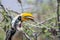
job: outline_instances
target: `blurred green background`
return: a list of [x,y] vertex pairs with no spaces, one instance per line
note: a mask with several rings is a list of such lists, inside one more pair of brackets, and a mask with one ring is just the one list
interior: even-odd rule
[[[25,23],[25,28],[27,28],[27,26],[28,26],[28,28],[30,28],[30,30],[28,29],[26,30],[24,29],[24,31],[30,36],[32,36],[33,33],[36,32],[37,29],[34,28],[33,25],[40,27],[38,28],[39,31],[37,33],[42,32],[42,34],[41,34],[38,36],[38,40],[58,40],[58,37],[57,37],[58,35],[53,35],[53,33],[52,32],[49,32],[49,30],[46,29],[51,29],[52,27],[53,29],[57,30],[57,32],[59,27],[57,27],[57,0],[22,0],[22,7],[21,8],[23,8],[23,10],[21,9],[16,11],[14,9],[13,10],[10,10],[10,8],[8,7],[6,9],[5,4],[1,4],[3,0],[1,0],[0,4],[1,4],[0,6],[0,40],[4,40],[5,39],[5,36],[6,34],[5,34],[6,32],[5,31],[11,28],[10,27],[11,27],[11,20],[10,17],[7,16],[11,16],[13,19],[16,15],[20,14],[23,11],[23,12],[31,12],[34,15],[35,21],[38,22],[34,24],[34,23],[32,23],[33,25],[28,25],[28,23],[27,22]],[[19,9],[21,5],[19,6]],[[37,23],[40,23],[39,25]],[[1,5],[3,5],[2,7]],[[29,7],[30,5],[31,7]],[[26,7],[25,9],[24,7]],[[18,9],[17,7],[16,9]],[[41,28],[40,30],[39,28]],[[44,28],[46,28],[45,30]],[[7,0],[4,0],[7,1]],[[23,6],[26,5],[26,6]],[[15,7],[15,6],[12,6]],[[12,1],[13,2],[13,1]],[[19,2],[18,3],[19,3]],[[12,5],[12,4],[11,4]],[[8,5],[7,5],[8,6]],[[60,11],[59,11],[60,12]],[[44,33],[43,33],[44,32]],[[33,38],[32,39],[33,39]]]

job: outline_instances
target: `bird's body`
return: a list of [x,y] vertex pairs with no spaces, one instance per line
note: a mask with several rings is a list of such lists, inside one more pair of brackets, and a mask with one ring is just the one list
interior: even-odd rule
[[[7,31],[6,36],[6,40],[12,40],[16,37],[17,38],[18,40],[20,36],[21,39],[22,37],[23,32],[22,31],[23,31],[22,22],[29,20],[33,20],[33,17],[31,13],[23,13],[21,14],[16,16],[12,21],[12,25],[11,29]],[[20,33],[19,37],[18,38],[15,36],[19,36],[17,35]],[[16,31],[20,31],[20,32],[16,33],[18,32]],[[14,35],[15,37],[13,37]]]
[[13,18],[12,22],[12,26],[11,29],[6,32],[6,40],[11,40],[12,36],[17,32],[15,31],[19,28],[17,27],[21,27],[21,17],[22,16],[18,15],[14,18]]

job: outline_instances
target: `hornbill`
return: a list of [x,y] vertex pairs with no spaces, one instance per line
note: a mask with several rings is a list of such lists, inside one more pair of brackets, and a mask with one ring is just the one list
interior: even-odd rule
[[14,18],[13,18],[12,22],[12,26],[11,29],[6,32],[6,39],[4,40],[11,40],[12,36],[16,33],[16,30],[19,31],[17,30],[22,31],[23,30],[22,25],[24,24],[21,24],[25,21],[29,21],[28,20],[34,21],[34,18],[32,14],[28,12],[24,12],[26,13],[20,13],[22,14],[18,15]]

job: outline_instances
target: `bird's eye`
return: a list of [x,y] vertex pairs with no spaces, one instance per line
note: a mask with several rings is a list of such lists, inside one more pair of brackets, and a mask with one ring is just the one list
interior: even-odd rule
[[20,17],[19,15],[18,20],[21,20],[21,16]]

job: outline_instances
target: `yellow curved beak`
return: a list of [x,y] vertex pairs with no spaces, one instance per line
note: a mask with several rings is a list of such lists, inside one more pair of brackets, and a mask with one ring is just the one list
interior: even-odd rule
[[34,19],[33,15],[31,13],[27,12],[21,14],[22,18],[22,21],[26,21],[30,20],[33,21]]

